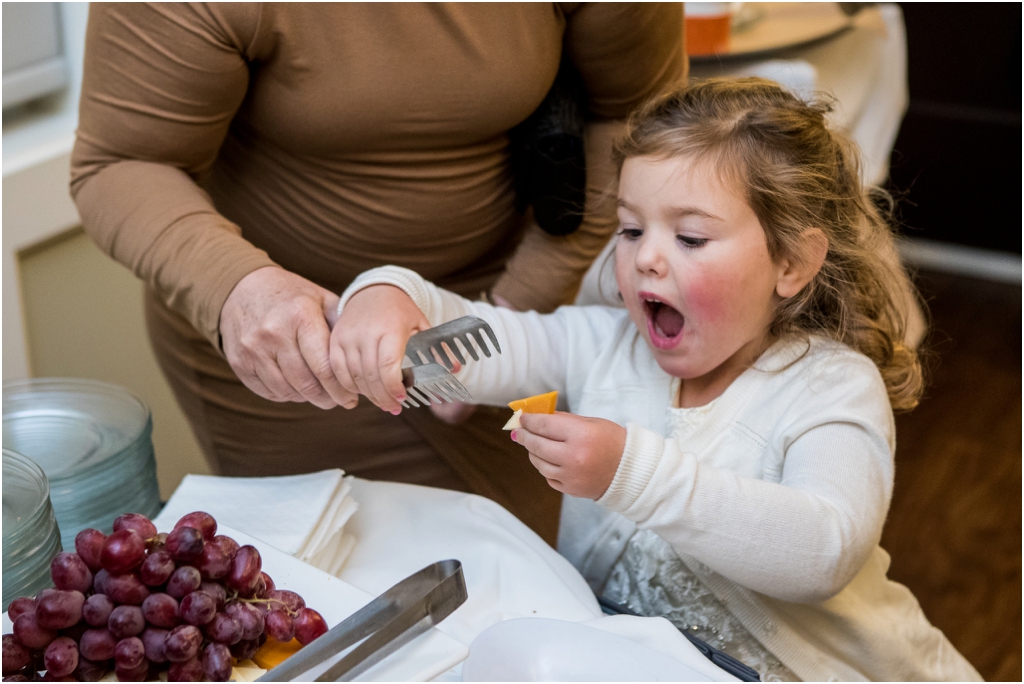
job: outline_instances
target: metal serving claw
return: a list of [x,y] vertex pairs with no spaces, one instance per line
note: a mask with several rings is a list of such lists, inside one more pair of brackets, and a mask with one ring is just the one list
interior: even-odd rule
[[457,400],[464,401],[472,401],[472,397],[462,384],[444,367],[436,363],[430,363],[402,369],[403,383],[407,390],[407,399],[399,403],[408,408],[426,406],[432,403],[452,402]]
[[445,353],[446,347],[459,363],[464,365],[466,361],[456,341],[458,340],[475,362],[480,360],[472,342],[473,340],[487,358],[491,358],[491,353],[481,332],[487,336],[497,353],[502,353],[496,337],[488,322],[476,316],[465,316],[418,333],[409,338],[406,348],[406,354],[415,366],[438,362],[449,370],[453,370],[454,365],[449,354]]

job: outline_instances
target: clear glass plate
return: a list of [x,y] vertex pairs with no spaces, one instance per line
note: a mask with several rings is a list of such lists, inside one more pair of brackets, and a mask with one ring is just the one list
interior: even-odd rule
[[3,541],[2,545],[3,563],[3,610],[15,597],[33,595],[51,584],[49,565],[54,556],[62,550],[60,532],[50,499],[47,480],[41,468],[30,459],[9,449],[3,448]]
[[51,502],[61,529],[64,548],[71,548],[78,532],[89,526],[109,532],[114,518],[125,512],[136,512],[153,517],[161,507],[151,435],[152,423],[149,409],[141,400],[123,388],[99,381],[69,378],[42,378],[3,384],[3,444],[30,457],[39,464],[49,480]]

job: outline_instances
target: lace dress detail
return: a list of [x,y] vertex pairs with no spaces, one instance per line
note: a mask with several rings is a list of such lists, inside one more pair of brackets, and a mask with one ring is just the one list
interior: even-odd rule
[[[800,681],[799,677],[772,655],[709,590],[665,541],[651,531],[642,530],[633,535],[621,557],[614,566],[602,592],[610,599],[623,604],[643,615],[665,617],[677,627],[738,659],[761,673],[763,681]],[[707,417],[713,406],[714,402],[705,406],[689,409],[669,408],[669,424],[674,438],[682,442]]]

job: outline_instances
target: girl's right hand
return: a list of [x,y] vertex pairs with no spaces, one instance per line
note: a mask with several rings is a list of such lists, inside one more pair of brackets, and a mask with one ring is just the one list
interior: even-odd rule
[[382,409],[397,415],[401,410],[400,400],[406,399],[406,389],[403,384],[401,370],[407,341],[414,333],[430,328],[430,323],[408,295],[399,288],[389,285],[373,285],[359,291],[349,299],[333,328],[330,344],[330,362],[338,381],[346,390],[364,395]]

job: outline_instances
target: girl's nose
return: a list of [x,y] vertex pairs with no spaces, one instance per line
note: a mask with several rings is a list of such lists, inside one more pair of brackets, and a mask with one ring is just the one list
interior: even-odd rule
[[656,237],[648,233],[641,238],[636,254],[635,264],[638,271],[661,276],[667,272],[667,262],[665,256],[664,247]]

